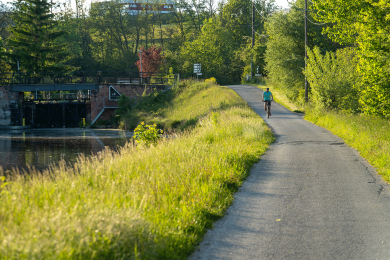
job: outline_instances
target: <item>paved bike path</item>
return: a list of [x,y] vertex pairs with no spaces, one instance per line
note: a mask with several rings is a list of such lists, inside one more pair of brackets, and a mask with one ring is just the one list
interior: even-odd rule
[[252,168],[251,173],[235,196],[235,201],[222,219],[216,222],[213,229],[208,231],[198,249],[190,257],[190,259],[347,259],[390,259],[390,205],[389,186],[380,179],[373,168],[353,149],[344,144],[342,140],[324,129],[304,120],[300,114],[293,113],[273,101],[272,106],[272,116],[267,120],[261,100],[262,91],[253,86],[228,86],[236,91],[265,121],[271,128],[275,135],[276,141],[258,163]]

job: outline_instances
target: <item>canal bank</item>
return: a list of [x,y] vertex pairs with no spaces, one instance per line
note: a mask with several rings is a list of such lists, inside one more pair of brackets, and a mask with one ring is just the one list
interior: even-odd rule
[[[54,258],[73,259],[185,259],[215,219],[219,218],[233,199],[232,195],[248,173],[251,165],[257,161],[268,145],[273,140],[272,133],[260,118],[233,91],[226,88],[204,83],[194,83],[180,87],[169,103],[162,99],[155,99],[161,103],[154,106],[144,106],[147,115],[163,110],[165,118],[177,122],[198,122],[196,126],[184,132],[180,137],[169,140],[163,139],[155,146],[139,149],[131,145],[117,153],[102,152],[88,160],[83,160],[75,167],[54,168],[46,175],[29,178],[10,178],[0,181],[0,186],[5,187],[0,206],[0,212],[4,213],[0,234],[0,258],[19,259],[24,257],[42,259]],[[151,124],[146,119],[144,124]]]

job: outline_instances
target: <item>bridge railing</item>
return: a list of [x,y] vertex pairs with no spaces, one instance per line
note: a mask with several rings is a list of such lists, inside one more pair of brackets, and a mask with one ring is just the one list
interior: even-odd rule
[[40,100],[44,100],[48,101],[53,100],[69,100],[67,101],[74,100],[89,100],[91,96],[91,95],[90,91],[84,91],[80,90],[78,91],[62,91],[58,92],[50,91],[46,91],[32,92],[28,95],[25,94],[25,100],[31,100],[29,101]]
[[11,73],[0,73],[0,85],[50,85],[57,84],[55,85],[66,84],[98,84],[102,83],[129,84],[159,84],[164,85],[168,84],[168,78],[162,74],[151,73],[149,72],[144,72],[108,71],[75,71],[71,72],[43,72],[33,73],[29,72]]

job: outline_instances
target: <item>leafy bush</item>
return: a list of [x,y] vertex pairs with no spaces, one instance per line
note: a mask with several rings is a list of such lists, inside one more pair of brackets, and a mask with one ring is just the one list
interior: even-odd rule
[[125,95],[121,95],[119,98],[118,102],[118,106],[117,110],[116,110],[118,114],[124,114],[128,112],[134,104],[134,99],[132,99],[128,97]]
[[359,108],[358,103],[358,86],[357,63],[355,59],[355,51],[351,48],[340,49],[335,52],[326,52],[323,56],[318,47],[314,47],[313,50],[308,50],[308,62],[305,74],[311,86],[312,100],[316,108],[335,109],[345,110],[353,112],[357,112]]
[[110,125],[111,123],[111,121],[109,120],[97,120],[95,124],[93,125],[99,126],[103,126]]
[[211,78],[205,80],[206,83],[210,83],[217,84],[217,81],[215,77],[211,77]]
[[151,144],[156,145],[159,138],[160,139],[161,137],[162,132],[163,134],[163,130],[157,129],[157,125],[146,125],[143,121],[134,131],[134,138],[137,143],[142,146],[149,147]]

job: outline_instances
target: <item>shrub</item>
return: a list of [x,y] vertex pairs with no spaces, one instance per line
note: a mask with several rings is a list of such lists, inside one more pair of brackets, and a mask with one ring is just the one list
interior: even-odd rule
[[161,136],[162,132],[164,131],[156,128],[158,126],[154,125],[146,125],[143,121],[134,131],[134,138],[137,143],[142,146],[149,147],[151,144],[156,145],[159,138],[160,140]]
[[128,112],[134,104],[134,99],[132,99],[130,98],[125,95],[121,95],[119,98],[118,103],[118,107],[116,111],[119,115],[122,114],[124,114]]
[[355,59],[355,51],[351,48],[340,49],[335,52],[328,52],[322,55],[318,47],[314,47],[313,50],[308,50],[308,62],[305,74],[310,84],[313,104],[318,108],[345,110],[353,112],[358,112],[358,86],[357,63]]
[[215,77],[211,77],[211,78],[205,80],[206,83],[210,83],[217,84],[217,81]]

